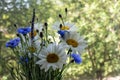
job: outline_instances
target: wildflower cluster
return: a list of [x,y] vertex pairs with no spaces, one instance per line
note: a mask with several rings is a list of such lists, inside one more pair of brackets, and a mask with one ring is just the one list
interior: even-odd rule
[[[62,16],[60,13],[59,17],[61,20],[61,22],[55,22],[57,23],[53,24],[53,28],[55,32],[56,35],[59,35],[59,42],[55,40],[57,40],[54,36],[50,35],[48,28],[50,26],[46,23],[42,24],[43,23],[35,23],[34,25],[35,12],[34,12],[32,21],[32,25],[27,27],[18,28],[17,31],[17,38],[11,40],[6,43],[6,47],[10,47],[13,50],[18,62],[18,68],[15,68],[15,70],[12,70],[11,75],[12,75],[14,79],[18,79],[35,80],[58,80],[62,79],[62,74],[69,64],[74,62],[78,64],[79,64],[82,62],[81,55],[82,51],[84,50],[86,46],[86,42],[85,41],[79,34],[75,25],[71,23],[67,22],[64,21]],[[51,41],[49,38],[50,36],[52,39]],[[13,67],[12,69],[14,69]],[[16,69],[16,73],[15,71]],[[65,10],[66,12],[66,9]]]

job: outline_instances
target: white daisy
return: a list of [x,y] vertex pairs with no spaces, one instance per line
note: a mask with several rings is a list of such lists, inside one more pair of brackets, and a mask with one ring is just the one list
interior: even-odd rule
[[33,53],[38,51],[39,50],[41,46],[40,47],[41,42],[37,40],[38,41],[34,41],[32,44],[31,39],[28,43],[27,50],[28,48],[29,52]]
[[[40,43],[41,45],[41,41],[39,40],[31,41],[31,38],[29,38],[29,35],[27,40],[23,35],[20,35],[22,39],[23,39],[19,45],[20,51],[20,52],[24,54],[28,54],[29,58],[33,57],[32,56],[32,54],[34,54],[38,53],[41,47]],[[25,46],[25,44],[26,44],[26,45]]]
[[53,29],[58,30],[62,30],[73,31],[77,31],[77,30],[76,26],[72,23],[66,22],[64,22],[64,24],[59,23],[61,22],[57,22],[53,25]]
[[41,69],[45,69],[45,71],[49,71],[48,70],[51,66],[53,70],[57,69],[59,69],[57,68],[62,69],[64,63],[65,65],[67,57],[67,56],[63,47],[59,44],[58,45],[56,43],[50,44],[49,44],[47,48],[42,49],[38,56],[40,59],[40,60],[35,63],[41,65]]
[[61,44],[65,47],[70,48],[74,51],[72,52],[77,51],[80,53],[84,50],[87,45],[86,46],[86,41],[82,38],[84,37],[81,37],[77,32],[73,32],[69,31],[71,32],[65,32],[64,38],[61,38],[62,40]]
[[[39,35],[39,32],[42,32],[42,29],[43,29],[43,25],[39,23],[36,24],[34,24],[34,31],[33,32],[34,39],[33,40],[31,39],[31,32],[26,35],[25,37],[24,35],[21,34],[18,35],[21,37],[22,41],[21,41],[22,43],[19,46],[20,47],[20,52],[28,54],[28,56],[31,58],[33,54],[37,54],[40,50],[41,49],[41,40]],[[27,45],[24,45],[24,44],[27,44]],[[38,30],[39,32],[36,31]],[[32,40],[32,41],[31,41]],[[23,46],[22,45],[23,45]]]
[[[39,33],[40,32],[41,32],[43,28],[43,24],[39,23],[35,23],[37,24],[34,24],[34,29],[33,34],[34,38],[32,43],[31,38],[31,32],[28,34],[27,35],[28,39],[26,41],[25,38],[22,34],[21,36],[25,44],[26,43],[28,46],[25,48],[23,49],[27,49],[29,52],[29,54],[36,52],[38,52],[41,46],[40,47],[41,40],[38,38],[40,38]],[[37,32],[38,30],[39,32]]]
[[[42,43],[38,41],[33,42],[33,43],[30,41],[28,44],[28,45],[26,49],[28,51],[28,56],[31,58],[33,54],[33,55],[38,53],[41,48],[40,44]],[[32,43],[32,44],[31,43]]]

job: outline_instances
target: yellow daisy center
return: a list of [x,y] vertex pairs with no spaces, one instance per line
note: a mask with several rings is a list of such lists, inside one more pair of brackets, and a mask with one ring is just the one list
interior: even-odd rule
[[28,50],[33,53],[36,51],[36,48],[32,46],[27,48],[29,49]]
[[[34,37],[38,34],[37,33],[36,31],[33,31],[33,35]],[[32,36],[31,32],[29,33],[30,37]]]
[[78,46],[78,42],[72,39],[68,39],[66,42],[68,45],[72,45],[72,47],[77,47]]
[[47,58],[47,62],[52,63],[54,63],[58,61],[59,59],[58,55],[57,55],[54,53],[50,53],[49,55],[48,53],[46,60]]
[[69,30],[69,27],[67,26],[63,26],[59,29],[64,30]]

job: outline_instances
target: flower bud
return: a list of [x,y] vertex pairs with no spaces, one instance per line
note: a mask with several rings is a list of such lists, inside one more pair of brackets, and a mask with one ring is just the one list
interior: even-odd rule
[[60,30],[62,28],[62,24],[60,24],[59,28],[60,26]]
[[73,58],[70,62],[70,63],[74,63],[74,59]]
[[44,25],[47,26],[49,25],[45,22]]
[[40,32],[40,37],[43,38],[43,34],[44,33]]
[[39,30],[37,28],[36,32],[39,33]]
[[17,27],[16,23],[15,25],[14,23],[14,27]]
[[66,7],[65,10],[66,14],[68,11]]
[[47,27],[48,25],[45,21],[44,26],[45,24],[45,28],[47,31]]
[[19,37],[20,37],[20,34],[17,33],[16,36]]
[[63,15],[59,14],[59,17],[62,18],[62,16]]
[[42,28],[43,33],[44,32],[44,28]]

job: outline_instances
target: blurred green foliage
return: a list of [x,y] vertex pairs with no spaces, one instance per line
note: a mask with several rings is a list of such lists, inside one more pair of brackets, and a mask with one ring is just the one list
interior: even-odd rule
[[[0,31],[2,31],[2,37],[0,37],[0,52],[1,50],[0,57],[0,78],[4,78],[3,80],[7,80],[6,78],[9,75],[7,71],[7,64],[11,61],[9,60],[14,60],[14,56],[13,58],[12,53],[9,49],[5,48],[5,42],[12,36],[8,33],[15,34],[16,34],[14,24],[18,25],[17,26],[17,27],[26,26],[30,24],[32,13],[33,8],[37,9],[36,10],[36,22],[48,22],[49,26],[51,26],[54,22],[59,21],[58,15],[61,14],[65,17],[67,18],[63,19],[76,24],[79,30],[80,34],[85,37],[86,41],[87,41],[88,45],[83,55],[82,53],[83,63],[79,65],[73,65],[66,70],[65,74],[65,78],[78,79],[82,77],[86,77],[97,78],[101,80],[102,80],[102,78],[109,75],[114,75],[112,74],[118,75],[120,71],[119,62],[120,64],[120,35],[119,37],[120,29],[120,12],[119,14],[120,8],[120,1],[118,0],[1,0],[0,3]],[[68,7],[68,13],[66,17],[64,10],[64,9]],[[6,35],[9,35],[10,37],[6,37]],[[6,77],[2,77],[5,75]]]

